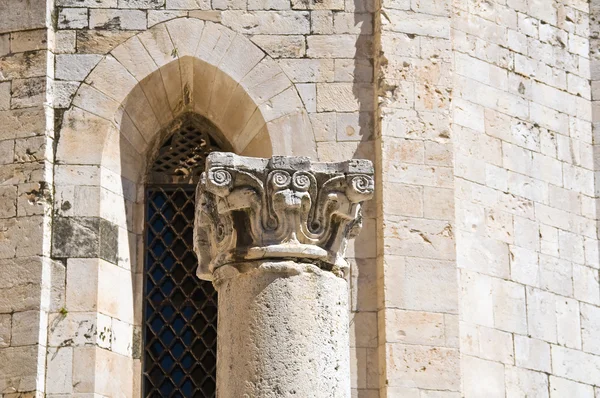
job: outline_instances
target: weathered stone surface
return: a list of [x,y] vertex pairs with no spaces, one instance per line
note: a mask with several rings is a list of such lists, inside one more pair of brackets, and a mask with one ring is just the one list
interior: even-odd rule
[[[309,261],[337,272],[346,273],[348,266],[344,258],[347,240],[357,235],[362,221],[361,202],[370,198],[374,191],[371,162],[358,160],[339,163],[313,163],[307,158],[275,157],[271,159],[260,159],[241,157],[231,154],[214,152],[207,157],[207,171],[198,187],[197,194],[200,200],[196,215],[195,240],[200,262],[198,275],[203,276],[223,265],[243,261],[294,258],[298,261]],[[210,246],[204,249],[205,241]]]
[[54,221],[54,229],[52,247],[52,252],[55,257],[75,257],[88,258],[97,257],[102,258],[110,262],[116,263],[118,250],[117,243],[118,238],[117,226],[103,219],[92,217],[57,217]]
[[[370,198],[374,191],[371,162],[358,160],[335,163],[316,163],[301,157],[274,157],[270,159],[242,157],[227,153],[213,152],[207,157],[206,170],[197,189],[198,202],[194,232],[195,249],[200,260],[197,276],[213,279],[219,293],[218,366],[218,391],[225,396],[243,396],[292,395],[322,397],[350,397],[350,379],[348,319],[348,285],[344,276],[349,266],[343,258],[347,240],[357,235],[360,227],[362,202]],[[354,319],[374,335],[360,333],[356,341],[360,346],[377,347],[377,335],[364,319],[375,325],[375,313],[364,313]]]

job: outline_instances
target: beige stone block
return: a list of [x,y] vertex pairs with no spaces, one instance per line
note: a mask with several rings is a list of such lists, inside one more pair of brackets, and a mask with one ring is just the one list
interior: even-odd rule
[[445,336],[444,315],[439,313],[435,313],[415,311],[407,311],[389,308],[385,310],[385,334],[386,342],[439,346],[445,346]]
[[114,120],[120,104],[97,89],[89,85],[84,83],[79,88],[73,99],[72,103],[80,108],[110,121]]
[[132,396],[133,380],[137,376],[133,374],[133,359],[105,350],[98,350],[96,352],[96,364],[95,393],[107,396],[117,396],[121,394],[128,396]]
[[74,371],[73,366],[73,347],[57,347],[55,348],[49,348],[47,363],[46,392],[51,393],[59,393],[68,394],[72,392],[73,388],[73,375]]
[[383,201],[384,211],[388,214],[411,216],[419,217],[423,215],[423,187],[403,184],[391,183],[387,183],[383,193]]
[[376,348],[378,345],[377,318],[377,312],[356,312],[351,314],[350,315],[350,338],[354,343],[354,347],[367,347]]
[[11,33],[10,40],[11,52],[15,53],[38,50],[44,49],[48,48],[47,33],[45,29],[39,29],[37,30],[31,30]]
[[493,297],[493,281],[491,277],[473,272],[461,270],[459,276],[460,291],[459,291],[461,319],[467,322],[494,328]]
[[600,357],[577,350],[567,348],[555,345],[552,345],[551,349],[552,353],[552,364],[553,374],[556,376],[587,384],[595,384],[600,370]]
[[40,360],[44,361],[43,357],[45,354],[40,346],[36,345],[19,347],[8,347],[0,350],[0,372],[3,376],[0,380],[0,391],[33,391],[40,387],[37,381],[37,367]]
[[309,115],[315,136],[315,141],[335,141],[336,137],[336,114],[332,112],[328,112],[326,113],[310,113]]
[[253,70],[248,73],[240,83],[252,100],[258,105],[263,104],[264,102],[289,89],[292,84],[283,71],[271,60],[265,57]]
[[15,217],[17,213],[17,187],[13,186],[2,186],[0,189],[0,218],[8,218]]
[[92,54],[60,54],[56,56],[56,78],[62,80],[83,81],[90,72],[102,58],[100,55]]
[[505,386],[504,381],[505,377],[504,370],[504,366],[500,363],[488,361],[465,355],[461,356],[461,365],[463,380],[463,394],[465,398],[478,397],[505,397]]
[[[70,311],[95,311],[97,308],[98,294],[98,280],[99,264],[97,259],[68,259],[66,277],[67,282],[66,299],[66,307]],[[87,286],[83,290],[81,286]]]
[[549,397],[548,392],[548,378],[546,374],[508,365],[505,369],[505,377],[506,393],[508,397],[534,397],[547,398]]
[[322,82],[332,82],[334,79],[334,61],[331,59],[281,59],[278,63],[289,78],[295,83]]
[[235,31],[246,34],[270,34],[281,35],[290,34],[294,35],[303,34],[309,34],[310,28],[309,13],[304,11],[256,11],[251,13],[244,11],[230,10],[222,11],[222,23]]
[[99,260],[98,281],[98,311],[111,316],[125,322],[133,323],[133,309],[132,276],[131,272],[122,268],[109,263],[103,260]]
[[[580,304],[581,312],[581,339],[583,343],[583,350],[590,353],[596,354],[600,354],[600,337],[597,332],[598,328],[600,325],[600,307],[582,303]],[[573,327],[573,333],[578,331]],[[579,347],[571,347],[575,349]]]
[[82,29],[88,27],[88,9],[84,8],[60,8],[58,12],[58,25],[59,29]]
[[42,50],[29,52],[6,55],[0,58],[0,80],[7,80],[23,78],[27,78],[45,76],[47,71],[46,64],[46,51]]
[[291,8],[290,1],[284,0],[248,0],[248,10],[288,10]]
[[506,364],[514,364],[515,359],[514,357],[513,336],[509,333],[504,332],[494,329],[481,326],[477,327],[478,331],[479,354],[478,356],[484,359],[500,362]]
[[424,213],[425,218],[430,218],[434,219],[451,221],[454,217],[454,194],[453,190],[449,189],[428,187],[424,187],[423,195]]
[[458,380],[454,375],[460,371],[459,356],[457,350],[438,347],[432,347],[394,343],[386,345],[386,354],[388,366],[387,373],[388,385],[392,387],[402,386],[408,383],[413,386],[424,389],[458,391],[460,385]]
[[48,345],[59,349],[66,344],[74,346],[82,346],[96,343],[97,329],[97,314],[94,312],[69,312],[68,308],[58,313],[49,314],[49,324]]
[[358,36],[346,34],[344,35],[313,35],[307,36],[307,55],[312,58],[325,58],[329,59],[334,58],[354,58],[365,53],[364,45],[359,45]]
[[366,387],[366,381],[367,377],[366,370],[366,348],[358,348],[350,347],[350,380],[352,388],[362,388]]
[[161,129],[161,125],[140,85],[135,87],[128,96],[123,105],[126,112],[127,116],[124,115],[121,121],[121,129],[128,137],[131,142],[135,144],[139,141],[135,138],[138,132],[144,141],[151,142],[155,136],[154,134]]
[[5,348],[10,346],[11,344],[12,315],[10,314],[2,314],[0,317],[0,348]]
[[165,24],[178,57],[191,56],[195,56],[204,26],[204,22],[195,18],[180,18],[170,21]]
[[585,398],[594,398],[594,389],[591,385],[587,385],[561,378],[550,375],[549,379],[550,381],[550,397],[555,398],[569,396]]
[[373,30],[371,14],[365,14],[349,12],[339,12],[334,14],[334,34],[344,34],[348,33],[353,34],[372,34]]
[[[184,17],[188,16],[188,11],[178,10],[148,10],[148,29],[156,25],[156,24],[180,17]],[[193,17],[197,17],[194,14]],[[201,11],[195,11],[198,12],[203,12]],[[198,19],[203,19],[202,17]]]
[[350,260],[351,266],[350,291],[351,309],[354,311],[373,311],[377,310],[377,277],[375,267],[375,259],[356,259]]
[[268,122],[267,127],[273,148],[273,154],[300,156],[307,156],[315,159],[317,158],[312,129],[308,115],[303,111],[295,113],[288,113],[277,119]]
[[48,141],[46,137],[29,137],[15,140],[15,147],[14,151],[15,161],[20,162],[33,162],[45,160],[49,160],[51,157],[50,151],[51,149]]
[[111,53],[138,81],[142,81],[147,76],[155,71],[155,65],[153,60],[141,42],[137,37],[134,37],[114,49]]
[[597,305],[600,304],[600,294],[599,281],[600,277],[598,271],[592,268],[573,264],[573,277],[574,297],[578,300]]
[[79,30],[77,33],[77,52],[80,53],[106,54],[122,43],[126,42],[130,38],[137,33],[136,31],[92,30]]
[[504,278],[508,278],[509,274],[509,252],[507,243],[460,231],[457,240],[457,261],[460,267],[469,269],[489,275]]
[[[162,126],[166,126],[173,120],[174,116],[161,73],[152,73],[139,83],[142,92],[151,108],[156,119],[160,124]],[[135,101],[135,96],[140,95],[140,91],[136,90],[128,100],[129,104],[130,103]],[[146,137],[146,141],[150,141],[151,137]],[[174,64],[175,68],[178,65]]]
[[88,346],[86,347],[73,347],[73,369],[77,369],[77,371],[73,373],[72,377],[73,381],[73,392],[78,393],[93,393],[95,385],[95,371],[96,373],[95,364],[97,347]]
[[345,83],[319,83],[317,86],[317,110],[320,112],[328,111],[349,112],[358,111],[361,107],[361,102],[355,93],[355,88],[353,84]]
[[168,32],[164,24],[160,24],[137,36],[140,40],[159,68],[171,62],[177,58],[172,41],[171,40]]
[[556,325],[556,301],[557,297],[551,293],[533,288],[527,287],[527,315],[528,333],[531,337],[542,339],[546,341],[553,342],[557,342]]
[[210,2],[206,0],[166,0],[166,9],[185,9],[196,10],[198,9],[203,10],[207,10],[211,8]]
[[[109,55],[104,58],[90,74],[86,79],[87,83],[108,96],[112,98],[119,103],[122,103],[137,83],[136,79],[128,72],[126,68],[122,65],[113,57]],[[114,84],[116,78],[119,82],[118,86]]]
[[108,121],[90,113],[76,108],[66,112],[63,121],[63,128],[61,132],[61,140],[59,140],[57,148],[57,158],[66,163],[77,164],[100,164],[102,154],[98,149],[104,146],[105,139],[110,129],[110,125]]
[[207,21],[216,22],[221,22],[221,11],[213,10],[192,10],[188,12],[188,14],[190,18],[195,18]]
[[105,9],[91,9],[89,19],[90,28],[97,29],[110,29],[133,30],[145,30],[147,25],[146,12],[139,10],[127,10]]
[[251,36],[251,40],[271,57],[276,58],[300,58],[304,56],[306,51],[306,41],[304,36],[294,35],[256,35]]

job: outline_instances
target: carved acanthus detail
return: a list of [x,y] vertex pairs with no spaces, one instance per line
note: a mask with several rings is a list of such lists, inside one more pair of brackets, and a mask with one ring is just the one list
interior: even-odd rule
[[302,262],[311,262],[325,269],[344,271],[348,266],[344,258],[347,241],[357,235],[361,224],[361,204],[372,197],[374,189],[372,162],[365,160],[353,160],[337,163],[312,163],[309,158],[277,156],[269,159],[243,157],[228,153],[213,152],[207,158],[206,169],[198,186],[196,199],[195,241],[200,263],[198,273],[200,277],[209,278],[211,273],[221,265],[267,259],[291,259]]

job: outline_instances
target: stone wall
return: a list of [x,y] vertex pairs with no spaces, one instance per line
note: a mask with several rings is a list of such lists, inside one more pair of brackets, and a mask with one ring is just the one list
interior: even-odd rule
[[351,346],[353,395],[360,398],[395,397],[565,396],[573,392],[582,397],[600,395],[600,298],[597,229],[597,94],[600,69],[598,55],[598,5],[581,0],[381,0],[247,0],[93,0],[0,1],[0,305],[0,394],[63,395],[94,393],[106,396],[138,396],[140,387],[143,200],[145,171],[163,137],[160,133],[184,111],[198,111],[216,121],[235,152],[258,156],[275,154],[307,155],[325,162],[359,157],[376,160],[378,197],[364,207],[364,230],[350,249]]
[[463,393],[465,397],[487,396],[592,397],[599,382],[600,361],[597,336],[600,300],[595,173],[596,168],[592,122],[594,115],[591,99],[589,44],[591,15],[588,1],[530,1],[487,2],[455,1],[452,17],[452,45],[455,68],[453,79],[453,139],[455,150],[455,186],[457,265],[459,269],[460,322]]
[[0,393],[7,397],[43,395],[46,370],[46,357],[48,312],[59,312],[64,305],[64,294],[60,283],[64,278],[64,265],[50,259],[50,237],[52,185],[53,112],[48,100],[53,77],[53,32],[47,28],[48,15],[45,1],[3,2],[0,5],[0,230]]

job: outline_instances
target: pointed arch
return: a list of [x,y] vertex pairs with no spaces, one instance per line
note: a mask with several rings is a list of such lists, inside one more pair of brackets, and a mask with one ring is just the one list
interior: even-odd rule
[[[134,182],[142,181],[147,160],[152,157],[163,138],[160,134],[168,124],[185,112],[195,112],[207,118],[218,127],[234,152],[250,156],[297,155],[316,157],[316,145],[310,121],[296,88],[275,61],[244,36],[221,25],[192,18],[178,18],[154,26],[149,30],[132,37],[114,49],[99,62],[78,89],[71,108],[64,115],[61,134],[57,149],[57,162],[72,164],[99,164],[124,176]],[[144,162],[143,168],[136,164],[141,158]]]

